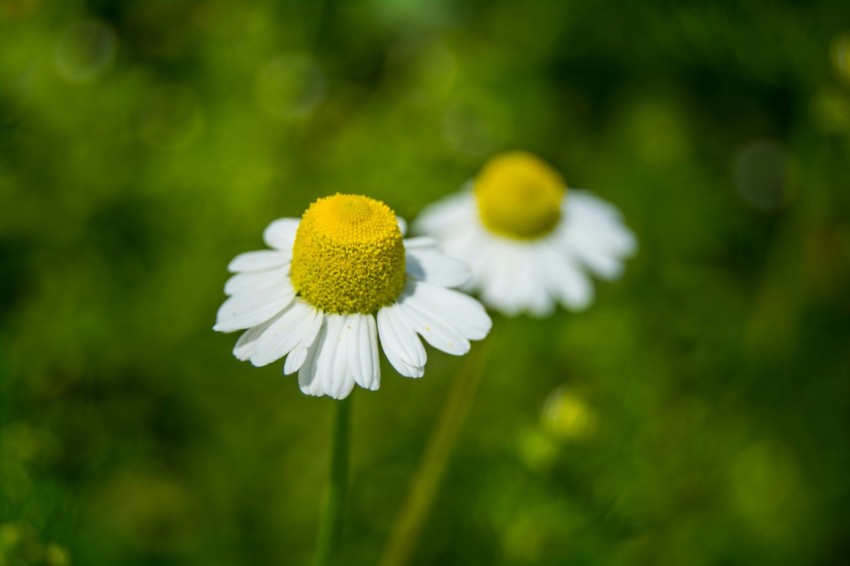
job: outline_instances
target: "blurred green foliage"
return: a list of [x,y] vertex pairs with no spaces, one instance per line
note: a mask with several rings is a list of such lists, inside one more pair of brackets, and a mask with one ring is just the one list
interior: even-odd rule
[[[274,218],[299,215],[314,198],[340,191],[379,197],[408,219],[429,202],[459,188],[492,152],[515,147],[537,152],[562,171],[571,185],[588,187],[620,206],[642,245],[622,281],[599,284],[596,305],[582,314],[560,312],[546,321],[496,318],[487,371],[414,564],[840,564],[850,553],[850,6],[845,0],[716,2],[362,0],[299,2],[1,0],[0,5],[0,564],[297,564],[309,562],[328,461],[331,400],[306,398],[276,364],[259,370],[232,358],[233,337],[211,332],[230,258],[261,246],[260,231]],[[384,365],[381,391],[355,393],[352,479],[341,563],[375,563],[460,361],[432,350],[425,379],[404,380]]]

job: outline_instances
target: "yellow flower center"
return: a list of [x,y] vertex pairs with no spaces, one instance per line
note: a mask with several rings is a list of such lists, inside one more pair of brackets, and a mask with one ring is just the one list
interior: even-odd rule
[[516,151],[497,155],[488,161],[474,182],[474,191],[481,220],[490,231],[505,237],[522,240],[536,239],[550,232],[558,223],[561,217],[561,206],[567,187],[562,177],[544,161],[529,153]]
[[328,313],[343,314],[373,312],[397,299],[405,283],[405,255],[402,237],[394,212],[382,202],[363,196],[337,194],[314,202],[304,214],[296,233],[290,272],[291,282],[304,300]]

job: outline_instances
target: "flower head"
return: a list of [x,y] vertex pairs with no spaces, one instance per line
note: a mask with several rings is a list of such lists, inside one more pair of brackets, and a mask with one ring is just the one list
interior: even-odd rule
[[516,151],[497,155],[489,160],[467,189],[426,208],[417,221],[416,229],[439,240],[446,252],[468,263],[472,273],[470,288],[479,291],[484,303],[510,316],[525,312],[539,316],[550,314],[556,302],[572,310],[581,310],[593,301],[593,291],[588,272],[605,279],[615,279],[622,274],[624,258],[634,253],[637,246],[634,236],[623,223],[619,211],[610,204],[586,191],[568,189],[561,175],[541,159],[526,152]]
[[567,188],[560,175],[537,157],[524,152],[510,152],[488,161],[474,183],[473,190],[481,223],[492,232],[511,239],[522,240],[535,240],[551,232],[558,224],[562,215],[562,202]]
[[329,313],[371,313],[395,301],[405,284],[405,254],[402,236],[396,217],[388,206],[381,202],[364,197],[351,195],[337,195],[321,199],[312,204],[304,214],[298,228],[292,252],[291,279],[295,288],[306,301]]
[[492,323],[479,302],[451,288],[462,285],[470,278],[465,264],[441,254],[432,238],[403,239],[403,231],[393,211],[382,202],[363,196],[339,194],[313,202],[301,219],[282,219],[272,222],[264,232],[264,241],[273,249],[239,254],[228,267],[234,273],[225,286],[225,293],[230,296],[219,309],[214,330],[225,332],[245,330],[234,347],[234,356],[261,367],[286,356],[284,374],[299,372],[299,383],[304,394],[345,398],[356,384],[375,391],[380,385],[379,341],[391,365],[403,376],[422,377],[427,356],[419,336],[436,348],[457,356],[468,352],[471,340],[483,339]]

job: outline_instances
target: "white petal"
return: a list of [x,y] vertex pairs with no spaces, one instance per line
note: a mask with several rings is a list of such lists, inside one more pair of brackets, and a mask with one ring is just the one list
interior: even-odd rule
[[324,317],[322,329],[299,373],[299,383],[304,393],[317,396],[326,395],[339,399],[346,397],[354,386],[354,380],[349,365],[348,353],[346,349],[344,330],[346,325],[346,316],[329,314]]
[[397,223],[399,227],[402,236],[404,236],[407,232],[407,224],[405,220],[401,217],[400,216],[396,216]]
[[301,301],[294,301],[276,322],[272,324],[257,342],[255,350],[250,359],[252,364],[256,366],[264,366],[281,358],[293,350],[305,336],[310,332],[317,314],[316,309]]
[[515,266],[511,270],[512,301],[518,311],[526,311],[534,299],[535,287],[532,273],[528,264],[529,251],[528,248],[520,250],[513,247],[511,265]]
[[575,213],[594,218],[596,220],[609,220],[614,219],[619,220],[622,216],[619,210],[612,204],[586,190],[576,189],[570,189],[565,198],[563,205],[563,209],[566,214]]
[[249,294],[241,294],[228,298],[218,310],[216,323],[214,330],[224,332],[250,328],[265,322],[283,310],[294,299],[294,291],[290,284],[282,284],[276,287]]
[[235,345],[233,351],[235,357],[241,361],[247,361],[255,350],[256,344],[261,335],[280,317],[280,313],[268,321],[260,325],[251,328],[247,330],[240,336]]
[[370,389],[375,390],[379,389],[381,381],[381,375],[380,360],[378,348],[378,338],[376,321],[374,315],[368,315],[365,319],[367,332],[369,339],[369,363],[371,366],[371,380]]
[[[573,255],[577,259],[593,272],[604,279],[617,279],[622,273],[624,268],[622,258],[628,255],[634,249],[634,245],[618,243],[606,239],[600,235],[602,231],[601,227],[595,227],[589,228],[579,225],[566,230],[566,245]],[[628,253],[621,251],[625,249],[631,250]]]
[[497,254],[500,243],[493,237],[474,226],[470,226],[465,230],[457,233],[443,243],[443,249],[450,250],[453,257],[457,257],[468,265],[471,273],[471,281],[460,288],[470,292],[475,289],[480,289],[483,276],[492,262],[498,262]]
[[491,329],[492,321],[481,304],[474,299],[460,292],[436,286],[423,282],[417,282],[413,287],[413,292],[410,300],[419,303],[424,310],[436,313],[456,328],[467,338],[473,340],[483,339]]
[[539,245],[530,246],[529,264],[529,268],[533,276],[535,290],[529,301],[528,310],[531,315],[537,317],[542,317],[550,315],[554,309],[557,296],[551,289],[548,284],[551,274],[552,267],[550,265],[548,256],[544,253],[549,244]]
[[567,236],[581,241],[581,245],[588,245],[592,248],[610,255],[621,257],[632,255],[638,246],[633,234],[623,223],[620,212],[611,204],[589,193],[582,191],[578,191],[565,198],[563,226]]
[[469,221],[477,215],[476,205],[473,194],[468,189],[449,196],[435,203],[424,208],[415,222],[414,229],[416,233],[435,235],[444,238],[467,225]]
[[328,322],[326,338],[321,352],[316,362],[318,377],[323,381],[326,394],[335,399],[342,399],[349,394],[355,383],[351,369],[347,342],[352,339],[353,329],[349,323],[347,315],[327,315]]
[[462,355],[469,351],[470,343],[459,330],[449,323],[440,315],[431,311],[411,294],[403,297],[398,304],[399,311],[410,326],[430,344],[434,347],[452,355]]
[[550,313],[554,307],[551,292],[547,289],[545,278],[548,267],[541,258],[539,250],[542,244],[538,242],[528,243],[515,242],[495,237],[482,236],[480,236],[482,250],[479,253],[480,258],[475,268],[475,283],[481,290],[482,301],[489,306],[509,316],[515,316],[526,311],[535,316],[543,316]]
[[321,355],[327,332],[327,322],[323,321],[318,335],[312,346],[308,349],[308,353],[299,371],[299,385],[303,393],[314,396],[321,396],[325,394],[322,380],[318,376],[316,363],[319,356]]
[[366,389],[375,390],[379,388],[380,370],[377,349],[377,335],[374,317],[370,314],[349,315],[349,321],[355,328],[353,339],[349,341],[349,357],[351,361],[354,378],[357,384]]
[[594,297],[594,290],[588,277],[575,263],[556,250],[551,247],[543,252],[548,256],[547,265],[549,265],[547,286],[550,290],[566,308],[577,311],[582,310],[590,305]]
[[344,332],[345,336],[343,343],[346,349],[345,356],[348,360],[350,369],[355,382],[360,384],[361,380],[366,381],[362,375],[362,365],[363,358],[368,356],[368,352],[363,352],[360,347],[361,330],[360,317],[360,313],[353,313],[346,316]]
[[600,223],[599,228],[596,234],[600,243],[604,244],[605,248],[615,254],[622,257],[628,257],[634,254],[637,249],[637,241],[634,235],[628,227],[618,219],[609,219],[609,221]]
[[400,340],[400,344],[402,347],[402,358],[411,365],[418,367],[423,367],[427,362],[427,353],[419,337],[404,315],[400,306],[397,304],[390,307],[388,315],[396,332],[396,338]]
[[291,254],[292,247],[294,243],[295,237],[300,220],[295,218],[283,218],[274,221],[268,225],[263,234],[264,241],[268,246]]
[[[311,347],[316,340],[318,335],[323,326],[324,316],[322,310],[316,310],[316,315],[309,330],[307,331],[294,349],[290,352],[285,361],[283,371],[285,375],[289,375],[299,370],[303,365],[307,359]],[[296,297],[296,302],[301,300]]]
[[243,253],[232,260],[228,266],[228,270],[232,272],[259,271],[282,266],[290,261],[291,255],[278,251],[262,250]]
[[408,377],[421,377],[424,373],[424,367],[427,355],[416,333],[408,327],[405,320],[398,313],[398,304],[380,308],[377,318],[377,326],[382,348],[391,365],[402,375]]
[[464,262],[448,256],[436,247],[423,247],[406,248],[406,272],[416,279],[444,287],[458,287],[468,283],[471,277],[470,270]]
[[520,266],[517,270],[517,301],[521,309],[528,312],[534,316],[542,316],[551,312],[553,306],[544,279],[548,266],[540,261],[539,244],[531,243],[518,252],[518,262]]
[[288,277],[288,264],[281,267],[262,271],[238,273],[230,277],[226,283],[224,290],[227,295],[233,295],[265,289],[275,286]]
[[636,240],[631,232],[622,222],[620,213],[614,206],[591,194],[583,191],[570,192],[565,200],[564,213],[564,220],[557,236],[563,249],[572,261],[581,263],[592,272],[605,279],[614,279],[620,276],[624,269],[623,258],[633,254],[637,246]]
[[421,236],[402,240],[406,251],[423,248],[431,248],[437,246],[438,242],[434,238],[425,236]]
[[579,247],[573,250],[588,269],[598,276],[604,279],[611,280],[618,278],[622,275],[624,268],[623,262],[617,257],[598,250],[591,249],[590,247]]
[[285,361],[283,371],[284,375],[289,375],[301,369],[307,359],[309,352],[309,346],[308,348],[296,349],[289,353]]
[[482,301],[509,316],[519,315],[523,307],[519,294],[521,290],[518,290],[520,283],[517,279],[519,267],[514,247],[499,244],[492,247],[486,261],[479,266],[478,281],[481,288]]

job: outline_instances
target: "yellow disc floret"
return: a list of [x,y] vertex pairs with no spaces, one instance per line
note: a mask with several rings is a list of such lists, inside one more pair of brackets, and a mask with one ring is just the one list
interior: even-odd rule
[[535,239],[547,234],[558,224],[561,216],[561,206],[566,190],[566,184],[560,175],[546,163],[532,154],[517,151],[497,155],[488,161],[474,182],[474,189],[480,217],[485,227],[496,234],[514,239],[525,240]]
[[373,312],[397,299],[405,283],[405,255],[402,237],[394,212],[382,202],[363,196],[339,194],[315,201],[304,214],[296,233],[290,272],[291,282],[304,300],[328,313],[344,314]]

